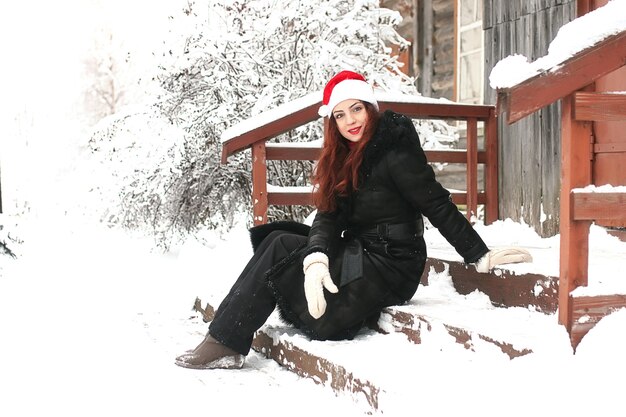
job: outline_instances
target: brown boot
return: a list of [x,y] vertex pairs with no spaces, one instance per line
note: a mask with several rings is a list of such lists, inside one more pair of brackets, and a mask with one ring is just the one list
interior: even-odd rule
[[179,356],[175,360],[176,365],[187,368],[198,369],[235,369],[242,368],[244,363],[244,356],[222,344],[207,333],[203,341],[192,351]]

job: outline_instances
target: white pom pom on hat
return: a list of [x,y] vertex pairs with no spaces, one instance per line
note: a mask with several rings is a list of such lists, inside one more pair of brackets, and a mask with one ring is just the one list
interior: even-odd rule
[[318,110],[318,114],[322,117],[330,117],[335,106],[344,100],[355,99],[365,101],[374,105],[378,111],[379,107],[372,87],[362,75],[352,71],[345,70],[338,73],[328,81],[324,89],[322,104]]

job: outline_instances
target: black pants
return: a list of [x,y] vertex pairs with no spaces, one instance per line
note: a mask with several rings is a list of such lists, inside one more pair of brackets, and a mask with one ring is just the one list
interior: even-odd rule
[[263,240],[229,292],[215,312],[215,316],[209,327],[209,334],[225,345],[238,352],[245,355],[250,350],[254,334],[266,321],[276,306],[276,301],[266,282],[265,274],[273,266],[307,241],[307,237],[283,231],[274,231]]

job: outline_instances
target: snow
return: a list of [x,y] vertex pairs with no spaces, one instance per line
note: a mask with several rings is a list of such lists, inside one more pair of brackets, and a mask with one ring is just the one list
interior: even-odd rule
[[[3,395],[0,414],[13,416],[50,415],[167,415],[227,410],[237,415],[250,413],[288,416],[305,399],[307,406],[298,412],[303,415],[364,415],[363,400],[346,394],[334,396],[330,390],[299,377],[258,354],[251,353],[242,371],[196,371],[175,367],[172,358],[199,343],[207,328],[191,309],[195,297],[221,299],[251,253],[246,227],[241,223],[222,239],[208,231],[202,239],[190,239],[163,253],[154,250],[151,240],[88,222],[84,218],[50,214],[21,218],[14,230],[22,239],[17,260],[1,257],[0,294],[0,328],[4,339],[0,347],[0,388]],[[443,416],[450,412],[462,412],[466,415],[500,415],[500,406],[520,402],[509,414],[524,416],[559,410],[578,416],[593,411],[598,415],[608,415],[622,405],[618,385],[604,382],[609,368],[617,375],[625,370],[623,331],[626,311],[620,310],[608,316],[589,332],[573,355],[565,330],[556,323],[556,315],[539,315],[525,308],[507,308],[496,314],[486,295],[477,292],[464,296],[454,292],[447,272],[430,275],[431,285],[419,289],[415,298],[432,316],[445,317],[454,324],[498,334],[512,344],[534,345],[534,354],[512,360],[486,344],[469,353],[438,326],[424,335],[421,346],[408,343],[402,334],[367,335],[353,342],[310,342],[329,359],[341,357],[345,365],[360,364],[362,375],[390,387],[381,408],[384,415],[406,415],[409,411]],[[511,265],[512,269],[552,270],[556,261],[554,239],[541,239],[525,226],[508,220],[476,227],[490,245],[510,244],[527,246],[536,258],[531,266]],[[605,263],[595,272],[618,281],[622,278],[613,272],[624,265],[626,244],[594,228],[591,247],[605,254]],[[407,383],[420,389],[414,401],[391,402],[395,395],[407,392]],[[432,253],[454,253],[443,247],[435,232],[426,235]],[[584,390],[584,403],[561,402],[567,393]],[[393,358],[380,353],[392,346],[395,351]],[[3,216],[3,224],[11,224],[12,216]],[[398,366],[398,374],[388,372]],[[527,323],[513,327],[509,323]]]
[[593,184],[580,188],[576,188],[572,189],[572,193],[626,193],[626,186],[614,186],[610,184],[606,184],[598,186]]
[[[66,415],[77,416],[214,414],[292,416],[361,416],[369,412],[361,397],[335,393],[285,369],[256,353],[250,353],[243,370],[195,371],[174,366],[173,357],[198,344],[207,327],[191,308],[196,297],[221,300],[252,252],[243,221],[222,237],[212,232],[175,244],[165,253],[156,249],[151,238],[106,227],[75,207],[83,207],[92,178],[77,171],[72,159],[78,154],[67,143],[59,142],[67,122],[60,103],[45,122],[54,121],[54,129],[42,128],[26,146],[2,146],[3,203],[9,214],[0,215],[1,231],[23,242],[13,245],[17,259],[0,254],[0,416]],[[569,415],[623,415],[622,386],[609,376],[621,376],[626,370],[624,329],[626,325],[626,309],[618,310],[601,320],[583,339],[574,355],[566,334],[553,315],[539,315],[526,308],[495,309],[483,293],[460,295],[452,288],[449,273],[431,275],[429,287],[421,287],[412,302],[419,303],[433,316],[444,317],[460,326],[489,331],[515,344],[534,346],[535,353],[511,360],[487,343],[478,344],[475,353],[464,349],[439,325],[424,333],[421,345],[409,344],[403,334],[365,334],[350,342],[310,342],[319,352],[345,361],[388,388],[380,408],[384,416],[429,415],[502,416]],[[542,239],[529,226],[504,219],[488,226],[479,223],[475,227],[491,247],[524,246],[533,254],[533,263],[507,266],[511,271],[558,275],[558,236]],[[586,293],[625,292],[622,271],[625,265],[626,244],[593,225],[590,237],[590,278]],[[445,259],[460,259],[432,228],[426,234],[430,254]],[[612,1],[612,14],[601,16],[609,23],[624,15],[624,2]],[[15,84],[4,97],[18,97],[20,83]],[[27,105],[32,91],[18,101],[18,110]],[[22,201],[11,201],[6,197],[29,198],[28,211]],[[1,128],[11,123],[8,105]],[[19,79],[18,64],[7,79]]]
[[313,92],[290,102],[261,113],[237,124],[224,131],[221,136],[221,142],[224,143],[231,139],[275,120],[279,119],[320,102],[321,92]]
[[606,5],[584,15],[562,26],[548,48],[548,54],[530,63],[527,57],[519,54],[512,55],[498,62],[493,68],[489,78],[491,87],[495,89],[510,88],[540,73],[556,68],[567,59],[610,36],[626,31],[626,0],[611,0]]
[[[490,248],[513,246],[522,246],[530,252],[533,258],[533,263],[527,263],[508,265],[507,269],[517,274],[533,273],[556,277],[559,275],[559,257],[560,243],[558,235],[548,238],[541,238],[529,226],[507,219],[497,221],[487,227],[480,223],[475,225],[476,229],[486,242]],[[576,288],[574,295],[589,295],[626,294],[626,280],[614,272],[626,265],[626,243],[607,233],[604,228],[592,225],[590,229],[589,240],[589,257],[588,286]],[[436,258],[462,262],[462,258],[457,253],[449,251],[449,245],[436,229],[430,229],[425,232],[429,245],[429,254]]]

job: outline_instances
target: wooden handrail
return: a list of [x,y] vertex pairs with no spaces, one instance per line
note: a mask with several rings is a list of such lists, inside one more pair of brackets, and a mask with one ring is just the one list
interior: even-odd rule
[[[290,103],[286,103],[276,108],[257,116],[251,118],[247,121],[252,127],[240,133],[230,134],[232,128],[224,132],[222,143],[222,163],[227,163],[227,158],[238,152],[248,149],[256,142],[269,140],[281,134],[313,121],[320,119],[317,110],[321,104],[318,98],[322,96],[322,92],[316,92]],[[385,95],[377,94],[377,100],[381,111],[389,109],[404,114],[409,117],[419,119],[441,119],[464,120],[473,117],[485,121],[496,116],[491,114],[495,106],[485,105],[475,105],[452,102],[445,100],[435,100],[419,96],[399,96],[403,101],[396,101],[392,98]]]
[[512,87],[498,89],[497,98],[499,111],[507,113],[507,122],[511,124],[560,99],[591,84],[597,79],[621,68],[624,64],[624,54],[626,50],[626,31],[608,37],[598,44],[591,46],[569,58],[554,68],[548,69]]
[[[452,191],[452,199],[455,204],[464,204],[468,207],[466,214],[468,218],[476,216],[478,205],[485,205],[485,223],[489,224],[498,219],[497,158],[498,149],[496,113],[494,105],[471,105],[442,101],[426,100],[418,96],[414,101],[395,101],[383,99],[379,100],[381,111],[389,109],[402,113],[409,117],[419,119],[448,119],[465,121],[467,125],[467,150],[425,150],[429,163],[461,163],[467,165],[466,184],[466,191]],[[254,225],[267,223],[267,210],[269,205],[312,205],[311,192],[299,187],[274,187],[268,192],[267,171],[267,160],[305,160],[314,161],[319,158],[321,143],[274,144],[267,141],[287,131],[318,119],[317,114],[313,112],[321,103],[304,99],[295,112],[285,114],[278,108],[276,113],[278,117],[274,119],[267,117],[264,122],[259,122],[247,131],[229,137],[222,142],[222,163],[226,162],[229,156],[248,148],[252,149],[252,173],[253,185],[252,196]],[[485,190],[478,192],[478,164],[485,164]],[[485,149],[478,150],[478,122],[484,122]]]

